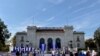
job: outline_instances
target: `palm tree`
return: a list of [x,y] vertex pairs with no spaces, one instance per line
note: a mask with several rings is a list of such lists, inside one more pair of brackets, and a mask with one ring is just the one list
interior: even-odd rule
[[97,29],[94,33],[94,39],[96,43],[98,54],[99,56],[100,54],[100,27],[98,28]]

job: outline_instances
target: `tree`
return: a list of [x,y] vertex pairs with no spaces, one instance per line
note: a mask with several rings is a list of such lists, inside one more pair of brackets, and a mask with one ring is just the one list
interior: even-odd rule
[[16,37],[15,35],[12,39],[13,45],[14,47],[16,44]]
[[5,45],[5,40],[9,38],[11,34],[10,32],[9,34],[9,32],[6,25],[4,23],[0,18],[0,47],[6,46]]
[[94,33],[94,40],[95,40],[98,51],[98,52],[100,56],[100,27],[98,28],[97,29]]
[[90,38],[89,40],[88,38],[85,42],[86,48],[90,47],[88,48],[92,49],[95,49],[96,47],[96,43],[95,45],[94,39]]

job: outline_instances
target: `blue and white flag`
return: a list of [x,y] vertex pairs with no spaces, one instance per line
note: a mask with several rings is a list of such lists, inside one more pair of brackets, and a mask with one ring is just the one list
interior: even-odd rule
[[20,51],[20,47],[16,47],[16,51]]
[[29,51],[27,46],[25,49],[25,51]]
[[21,47],[19,47],[19,52],[21,52]]
[[14,47],[13,50],[13,52],[16,52],[16,47]]
[[53,41],[53,48],[55,51],[55,43]]
[[32,47],[29,47],[29,51],[32,51]]
[[24,51],[25,48],[23,47],[22,46],[21,51]]
[[28,51],[32,50],[31,49],[31,47],[28,47]]
[[44,44],[42,44],[42,49],[40,50],[45,51],[46,45]]
[[25,46],[23,49],[24,53],[25,51]]

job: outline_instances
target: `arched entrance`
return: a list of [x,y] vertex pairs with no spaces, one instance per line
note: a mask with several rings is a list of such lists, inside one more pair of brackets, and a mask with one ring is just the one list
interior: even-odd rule
[[53,42],[52,38],[48,38],[47,42],[48,44],[47,43],[48,48],[47,46],[48,51],[51,51],[49,50],[53,48]]
[[41,49],[42,48],[42,44],[45,44],[45,39],[43,38],[40,39],[39,48]]
[[61,42],[60,38],[57,38],[56,41],[55,47],[60,49],[61,47]]

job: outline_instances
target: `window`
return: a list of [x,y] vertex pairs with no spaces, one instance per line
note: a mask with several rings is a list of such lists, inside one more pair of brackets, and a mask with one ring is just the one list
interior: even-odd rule
[[32,43],[28,43],[30,44],[28,45],[32,47]]
[[21,47],[23,47],[23,44],[21,44]]
[[28,43],[26,46],[27,47],[29,47]]
[[24,37],[22,35],[21,40],[21,42],[24,42]]
[[81,44],[77,43],[77,47],[80,47],[80,45]]
[[72,43],[72,40],[68,41],[71,43]]
[[70,48],[73,48],[72,42],[74,41],[70,40],[69,43]]
[[73,48],[72,44],[70,44],[70,48]]
[[28,40],[25,42],[30,42]]
[[80,42],[79,36],[77,36],[77,40],[75,41]]

